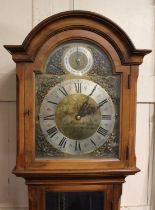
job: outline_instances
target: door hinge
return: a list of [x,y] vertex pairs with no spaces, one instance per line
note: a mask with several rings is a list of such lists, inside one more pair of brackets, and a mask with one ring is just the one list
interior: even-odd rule
[[129,73],[128,78],[128,89],[131,89],[131,75]]

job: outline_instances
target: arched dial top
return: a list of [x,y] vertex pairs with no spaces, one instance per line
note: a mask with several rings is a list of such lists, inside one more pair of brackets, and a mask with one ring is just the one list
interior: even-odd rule
[[82,40],[74,39],[73,40],[67,41],[59,45],[54,49],[51,52],[48,56],[45,62],[44,68],[44,72],[46,73],[55,74],[70,74],[80,76],[88,74],[91,74],[96,71],[100,74],[110,74],[112,71],[112,63],[104,49],[90,41],[81,39]]
[[[88,31],[92,31],[96,33],[101,34],[101,36],[106,38],[114,47],[119,54],[120,60],[121,58],[122,63],[126,64],[135,65],[141,65],[143,57],[152,51],[144,49],[142,50],[136,49],[132,42],[126,33],[115,23],[109,19],[103,16],[93,12],[78,10],[68,11],[57,14],[49,17],[43,21],[38,24],[28,35],[25,39],[22,45],[3,45],[13,56],[13,60],[16,62],[22,62],[20,61],[28,62],[32,62],[38,53],[38,49],[42,46],[42,41],[44,42],[48,39],[55,34],[61,33],[63,31],[71,30],[80,28],[80,27],[84,30]],[[57,28],[57,31],[52,32],[51,28]],[[44,31],[44,33],[41,32]],[[117,41],[120,40],[120,42]],[[20,56],[17,55],[20,54]]]
[[96,83],[92,81],[84,79],[70,79],[62,82],[58,84],[53,88],[49,90],[43,101],[41,105],[39,117],[40,121],[40,125],[43,133],[47,141],[54,147],[62,152],[74,155],[81,154],[89,153],[93,151],[98,148],[105,143],[112,131],[114,126],[115,118],[115,112],[113,103],[110,97],[106,91],[102,87]]

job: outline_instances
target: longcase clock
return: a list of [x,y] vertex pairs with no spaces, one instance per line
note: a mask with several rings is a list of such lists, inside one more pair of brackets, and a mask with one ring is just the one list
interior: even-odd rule
[[29,210],[36,210],[119,210],[120,197],[123,183],[127,175],[134,174],[140,170],[136,168],[135,147],[136,98],[136,86],[139,66],[142,62],[144,56],[152,51],[148,50],[137,50],[134,46],[129,38],[121,28],[107,18],[94,13],[83,11],[69,11],[49,17],[36,26],[29,34],[24,41],[22,45],[5,45],[5,47],[12,55],[13,60],[18,64],[16,68],[17,76],[17,159],[15,168],[12,172],[18,176],[24,177],[28,186],[29,194]]

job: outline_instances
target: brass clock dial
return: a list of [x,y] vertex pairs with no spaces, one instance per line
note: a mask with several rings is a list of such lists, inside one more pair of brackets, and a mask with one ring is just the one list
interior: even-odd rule
[[43,101],[41,105],[40,112],[40,125],[43,133],[47,141],[55,148],[65,153],[71,154],[73,155],[89,153],[93,151],[105,143],[112,131],[114,126],[115,120],[115,112],[113,103],[110,97],[106,91],[102,87],[96,83],[89,80],[83,79],[72,79],[70,80],[66,80],[58,84],[53,88],[49,90]]
[[78,46],[72,47],[70,47],[65,54],[64,59],[64,65],[67,71],[68,71],[73,74],[78,75],[82,75],[88,72],[91,68],[93,64],[93,58],[91,53],[86,47],[80,46],[76,45]]
[[36,104],[37,108],[36,115],[37,116],[36,121],[37,126],[36,133],[36,140],[37,144],[36,149],[36,156],[40,158],[44,157],[55,158],[81,158],[118,158],[119,152],[119,115],[120,81],[120,75],[113,75],[112,63],[109,56],[103,48],[91,41],[82,39],[75,39],[66,41],[59,44],[49,52],[44,62],[43,74],[38,74],[36,81],[36,89],[37,97]]

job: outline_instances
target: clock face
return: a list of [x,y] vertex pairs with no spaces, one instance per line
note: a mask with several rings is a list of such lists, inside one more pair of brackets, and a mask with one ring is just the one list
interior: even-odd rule
[[82,75],[88,72],[91,68],[93,64],[93,58],[91,52],[85,47],[80,46],[76,45],[78,46],[70,47],[65,54],[64,59],[64,63],[66,70],[73,74],[78,75]]
[[99,46],[89,41],[77,39],[79,40],[72,40],[61,43],[50,52],[45,60],[42,74],[36,74],[36,158],[119,158],[119,112],[120,90],[120,75],[113,74],[112,63],[105,51]]
[[110,97],[106,91],[99,85],[89,80],[83,79],[74,79],[70,80],[67,80],[60,83],[50,90],[49,90],[42,103],[40,110],[40,124],[42,131],[45,136],[46,140],[57,149],[63,152],[76,155],[76,154],[80,154],[89,153],[104,144],[111,133],[113,129],[115,120],[115,115],[114,106]]

